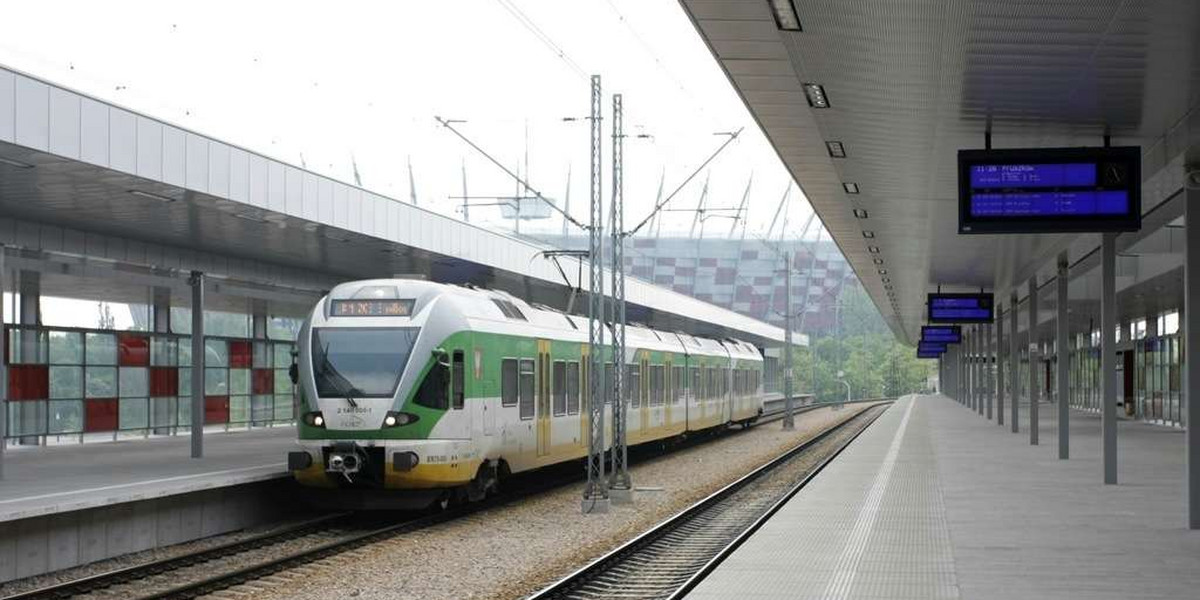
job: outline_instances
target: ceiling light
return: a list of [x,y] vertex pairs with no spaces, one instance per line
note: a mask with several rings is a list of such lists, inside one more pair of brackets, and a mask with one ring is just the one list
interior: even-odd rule
[[883,275],[887,275],[888,273],[889,272],[885,269],[879,269],[878,272],[878,274]]
[[769,0],[772,12],[779,29],[789,31],[802,31],[802,27],[796,10],[792,0]]
[[253,214],[245,213],[241,213],[235,212],[230,215],[243,220],[260,223],[268,223],[270,222],[259,216]]
[[880,265],[884,264],[884,260],[881,258],[876,258],[875,257],[874,262],[876,265]]
[[868,212],[862,209],[854,209],[853,212],[856,217],[860,219],[864,219],[868,218]]
[[881,281],[886,284],[890,283],[890,278],[887,277],[883,277],[882,279],[881,277]]
[[868,246],[868,251],[871,253],[876,254],[880,253],[880,251],[879,247],[875,246]]
[[864,230],[863,229],[862,234],[864,238],[873,239],[875,236],[874,231]]
[[802,85],[808,102],[811,108],[829,108],[830,106],[828,99],[822,86],[814,83],[803,83]]
[[857,183],[849,182],[844,182],[843,185],[844,191],[848,194],[859,194],[859,188]]
[[846,156],[844,145],[839,141],[828,141],[826,144],[829,155],[834,158],[845,158]]
[[11,159],[0,157],[0,163],[23,169],[29,169],[34,168],[34,165],[18,161]]
[[139,190],[128,190],[129,194],[148,199],[150,199],[165,203],[170,203],[176,200],[173,198]]

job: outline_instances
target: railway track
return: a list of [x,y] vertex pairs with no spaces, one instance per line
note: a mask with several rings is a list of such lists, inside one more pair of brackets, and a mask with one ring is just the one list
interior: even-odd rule
[[[578,470],[571,469],[570,474],[534,483],[527,481],[514,491],[483,502],[470,504],[439,512],[401,518],[344,513],[326,515],[240,540],[182,555],[71,580],[5,597],[1,600],[25,600],[80,597],[102,600],[110,598],[147,600],[156,599],[194,598],[263,578],[368,544],[432,526],[579,481]],[[766,409],[756,424],[761,425],[782,419],[784,410],[780,401],[778,407]],[[819,407],[797,407],[796,415]],[[690,441],[685,446],[703,442]]]
[[[883,407],[875,405],[860,410],[855,416],[794,448],[556,583],[531,596],[528,600],[603,599],[680,599],[772,515],[883,412]],[[805,469],[799,479],[787,467],[813,451],[821,453],[815,465]]]

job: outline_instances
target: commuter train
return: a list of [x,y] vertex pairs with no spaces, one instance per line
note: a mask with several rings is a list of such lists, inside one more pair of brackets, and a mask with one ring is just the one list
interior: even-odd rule
[[[432,504],[481,499],[508,475],[587,456],[588,320],[530,304],[504,292],[402,279],[384,279],[343,283],[318,302],[300,333],[298,359],[292,373],[298,384],[299,450],[288,454],[288,467],[301,485],[337,491],[313,492],[319,502],[344,506],[420,508]],[[753,345],[735,340],[717,340],[632,326],[626,328],[625,401],[628,407],[627,439],[630,446],[757,419],[762,411],[762,356]],[[611,407],[606,407],[606,449],[611,442]],[[604,385],[612,381],[612,361],[607,361]]]

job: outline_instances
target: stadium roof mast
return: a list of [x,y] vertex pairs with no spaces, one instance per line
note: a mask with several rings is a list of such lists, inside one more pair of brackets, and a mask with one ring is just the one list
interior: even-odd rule
[[743,233],[742,238],[744,241],[745,233],[745,228],[747,220],[746,215],[748,198],[752,187],[753,179],[753,172],[751,172],[746,188],[745,188],[741,202],[738,207],[730,229],[729,238],[732,239],[739,223],[742,225]]

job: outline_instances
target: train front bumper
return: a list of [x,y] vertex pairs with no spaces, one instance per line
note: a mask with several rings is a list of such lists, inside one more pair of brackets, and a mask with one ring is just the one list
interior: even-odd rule
[[302,444],[302,450],[290,452],[288,456],[288,467],[298,482],[306,486],[329,488],[420,489],[457,487],[468,484],[475,475],[481,462],[478,452],[474,451],[469,441],[426,441],[418,443],[406,442],[364,443],[353,441],[341,441],[318,444]]

